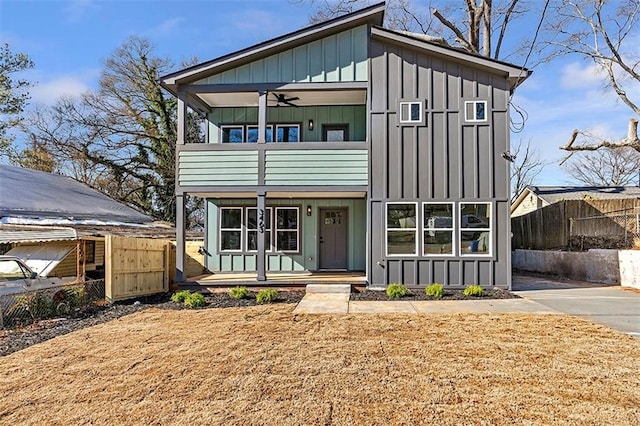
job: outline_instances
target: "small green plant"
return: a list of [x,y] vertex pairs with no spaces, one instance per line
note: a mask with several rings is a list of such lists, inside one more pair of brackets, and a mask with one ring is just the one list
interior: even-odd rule
[[484,295],[485,291],[480,285],[468,285],[464,290],[463,294],[466,296],[471,296],[480,297]]
[[271,303],[275,301],[278,295],[278,292],[274,289],[263,289],[257,293],[256,298],[257,303],[261,304],[264,303]]
[[249,293],[248,289],[244,286],[236,286],[238,287],[231,288],[229,292],[230,296],[235,299],[244,299],[248,297]]
[[437,283],[433,283],[426,288],[425,291],[426,296],[428,296],[435,299],[441,299],[444,295],[444,288],[442,284]]
[[189,290],[182,290],[177,292],[172,295],[171,300],[176,303],[183,303],[185,300],[191,293]]
[[405,296],[407,293],[407,288],[403,284],[393,283],[387,287],[386,292],[387,296],[391,299],[398,299]]
[[200,293],[195,292],[190,294],[184,298],[184,306],[190,308],[194,308],[201,307],[206,305],[205,297]]

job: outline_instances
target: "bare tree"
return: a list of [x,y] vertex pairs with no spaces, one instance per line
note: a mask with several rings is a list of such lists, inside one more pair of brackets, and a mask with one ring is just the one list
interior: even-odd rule
[[[503,50],[509,27],[520,18],[535,16],[537,22],[544,19],[549,0],[542,1],[518,0],[458,0],[454,2],[443,0],[431,0],[420,2],[409,0],[389,0],[387,4],[386,26],[392,29],[425,34],[435,37],[442,37],[447,43],[457,45],[469,52],[496,59],[508,56],[531,52],[531,46],[538,33],[532,34],[532,39],[524,40],[518,45],[512,44],[513,49],[505,55]],[[291,0],[297,3],[308,4],[316,7],[310,18],[312,22],[318,22],[344,14],[372,3],[372,1],[360,0]]]
[[[51,108],[37,110],[30,120],[33,138],[40,144],[45,145],[64,170],[71,170],[77,179],[156,218],[171,221],[175,220],[175,147],[177,135],[176,124],[177,107],[175,99],[163,90],[156,81],[159,76],[168,72],[174,66],[170,60],[154,56],[152,43],[145,39],[131,36],[107,59],[96,91],[90,91],[78,98],[62,98]],[[198,118],[192,112],[189,117],[193,124],[189,126],[188,142],[202,142],[201,127],[194,123]]]
[[511,166],[511,170],[510,174],[512,203],[516,198],[526,187],[534,184],[536,178],[543,170],[546,164],[545,162],[541,160],[539,151],[535,148],[531,146],[531,139],[525,143],[521,140],[515,147],[511,155],[515,158]]
[[628,147],[614,149],[610,148],[605,148],[573,157],[565,166],[568,174],[577,181],[590,186],[624,186],[635,182],[640,171],[640,153]]
[[[567,55],[577,55],[592,62],[597,70],[601,71],[605,77],[606,87],[614,91],[619,99],[636,115],[640,115],[640,99],[633,98],[640,92],[640,56],[637,49],[637,41],[640,34],[640,0],[624,0],[616,3],[604,0],[564,0],[555,7],[554,14],[557,18],[550,29],[559,35],[550,45],[553,49],[552,56]],[[591,151],[603,148],[631,147],[640,153],[640,141],[637,134],[638,119],[632,118],[629,123],[627,137],[617,141],[605,140],[595,140],[579,130],[574,131],[567,144],[560,148],[570,152],[561,164],[568,160],[572,153],[578,151]],[[578,136],[584,136],[575,145]]]

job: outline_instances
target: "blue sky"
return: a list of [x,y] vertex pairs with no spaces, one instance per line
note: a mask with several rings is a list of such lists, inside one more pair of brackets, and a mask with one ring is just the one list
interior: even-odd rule
[[[37,66],[23,76],[38,83],[31,91],[32,103],[53,104],[60,95],[75,95],[96,86],[103,60],[130,35],[140,35],[154,41],[158,55],[171,58],[176,64],[196,56],[202,61],[211,59],[303,27],[308,24],[309,8],[286,0],[208,0],[137,0],[70,0],[0,0],[0,41],[9,43],[12,51],[27,53]],[[518,89],[513,102],[526,111],[528,118],[523,131],[512,135],[512,144],[529,140],[538,148],[543,159],[549,163],[535,183],[542,185],[574,184],[557,163],[565,154],[557,148],[565,144],[574,128],[591,131],[597,135],[611,139],[625,137],[628,121],[633,115],[612,93],[603,90],[603,79],[588,62],[578,57],[565,57],[536,67],[533,76]]]

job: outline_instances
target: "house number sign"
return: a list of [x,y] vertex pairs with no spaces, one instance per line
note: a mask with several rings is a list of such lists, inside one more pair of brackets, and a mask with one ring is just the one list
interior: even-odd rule
[[264,216],[265,210],[263,209],[259,209],[258,225],[259,233],[262,234],[264,233],[265,229]]

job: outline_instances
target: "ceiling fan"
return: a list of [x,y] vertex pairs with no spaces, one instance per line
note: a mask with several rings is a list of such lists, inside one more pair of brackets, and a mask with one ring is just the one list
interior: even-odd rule
[[292,102],[301,99],[298,97],[293,97],[287,98],[285,94],[281,93],[273,93],[276,98],[277,103],[277,107],[283,104],[290,106],[297,107],[299,106],[295,104]]

